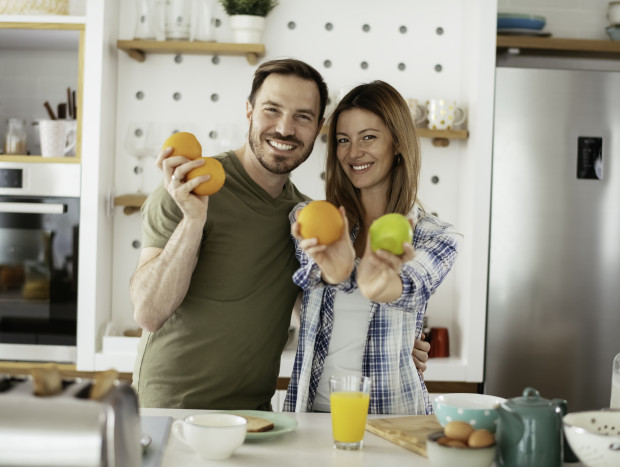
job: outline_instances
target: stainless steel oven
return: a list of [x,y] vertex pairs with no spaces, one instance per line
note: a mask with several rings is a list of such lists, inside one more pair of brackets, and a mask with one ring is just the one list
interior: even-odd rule
[[0,162],[0,359],[74,362],[76,358],[77,320],[77,277],[80,207],[80,165],[72,163],[32,163]]

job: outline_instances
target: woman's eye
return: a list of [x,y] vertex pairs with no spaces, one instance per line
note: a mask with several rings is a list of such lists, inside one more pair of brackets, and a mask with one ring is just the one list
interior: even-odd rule
[[338,139],[337,140],[337,144],[344,144],[348,142],[349,141],[348,138],[340,138]]
[[369,140],[374,139],[377,137],[374,135],[365,135],[363,138],[363,140]]

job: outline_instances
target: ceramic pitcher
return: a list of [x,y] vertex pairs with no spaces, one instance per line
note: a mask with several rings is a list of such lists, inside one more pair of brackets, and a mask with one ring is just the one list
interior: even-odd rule
[[566,406],[566,401],[561,399],[550,400],[542,398],[536,389],[528,387],[524,389],[522,397],[517,397],[506,401],[498,407],[499,421],[497,431],[498,455],[497,462],[499,467],[561,467],[563,447],[562,413]]

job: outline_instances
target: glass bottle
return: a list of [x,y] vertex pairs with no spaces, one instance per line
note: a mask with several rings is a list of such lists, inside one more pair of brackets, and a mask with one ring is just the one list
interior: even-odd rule
[[24,120],[16,118],[10,118],[8,121],[7,133],[6,134],[4,146],[4,155],[26,155],[27,151],[26,147],[27,143],[27,134]]

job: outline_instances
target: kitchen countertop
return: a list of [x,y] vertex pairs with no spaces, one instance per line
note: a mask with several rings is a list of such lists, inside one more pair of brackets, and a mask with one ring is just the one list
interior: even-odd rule
[[[320,413],[285,413],[299,422],[297,428],[293,431],[280,436],[259,441],[248,441],[227,460],[219,461],[207,461],[202,459],[180,441],[171,432],[166,446],[161,467],[183,467],[225,465],[230,467],[235,466],[263,466],[284,465],[288,466],[359,467],[365,466],[398,467],[405,465],[413,467],[432,466],[429,460],[367,431],[364,436],[364,448],[360,451],[342,451],[332,448],[331,420],[330,414]],[[141,414],[151,416],[168,416],[178,419],[197,413],[206,411],[173,409],[141,409]],[[390,416],[382,415],[370,415],[371,418],[385,418]],[[579,467],[581,463],[571,463],[564,466]]]

